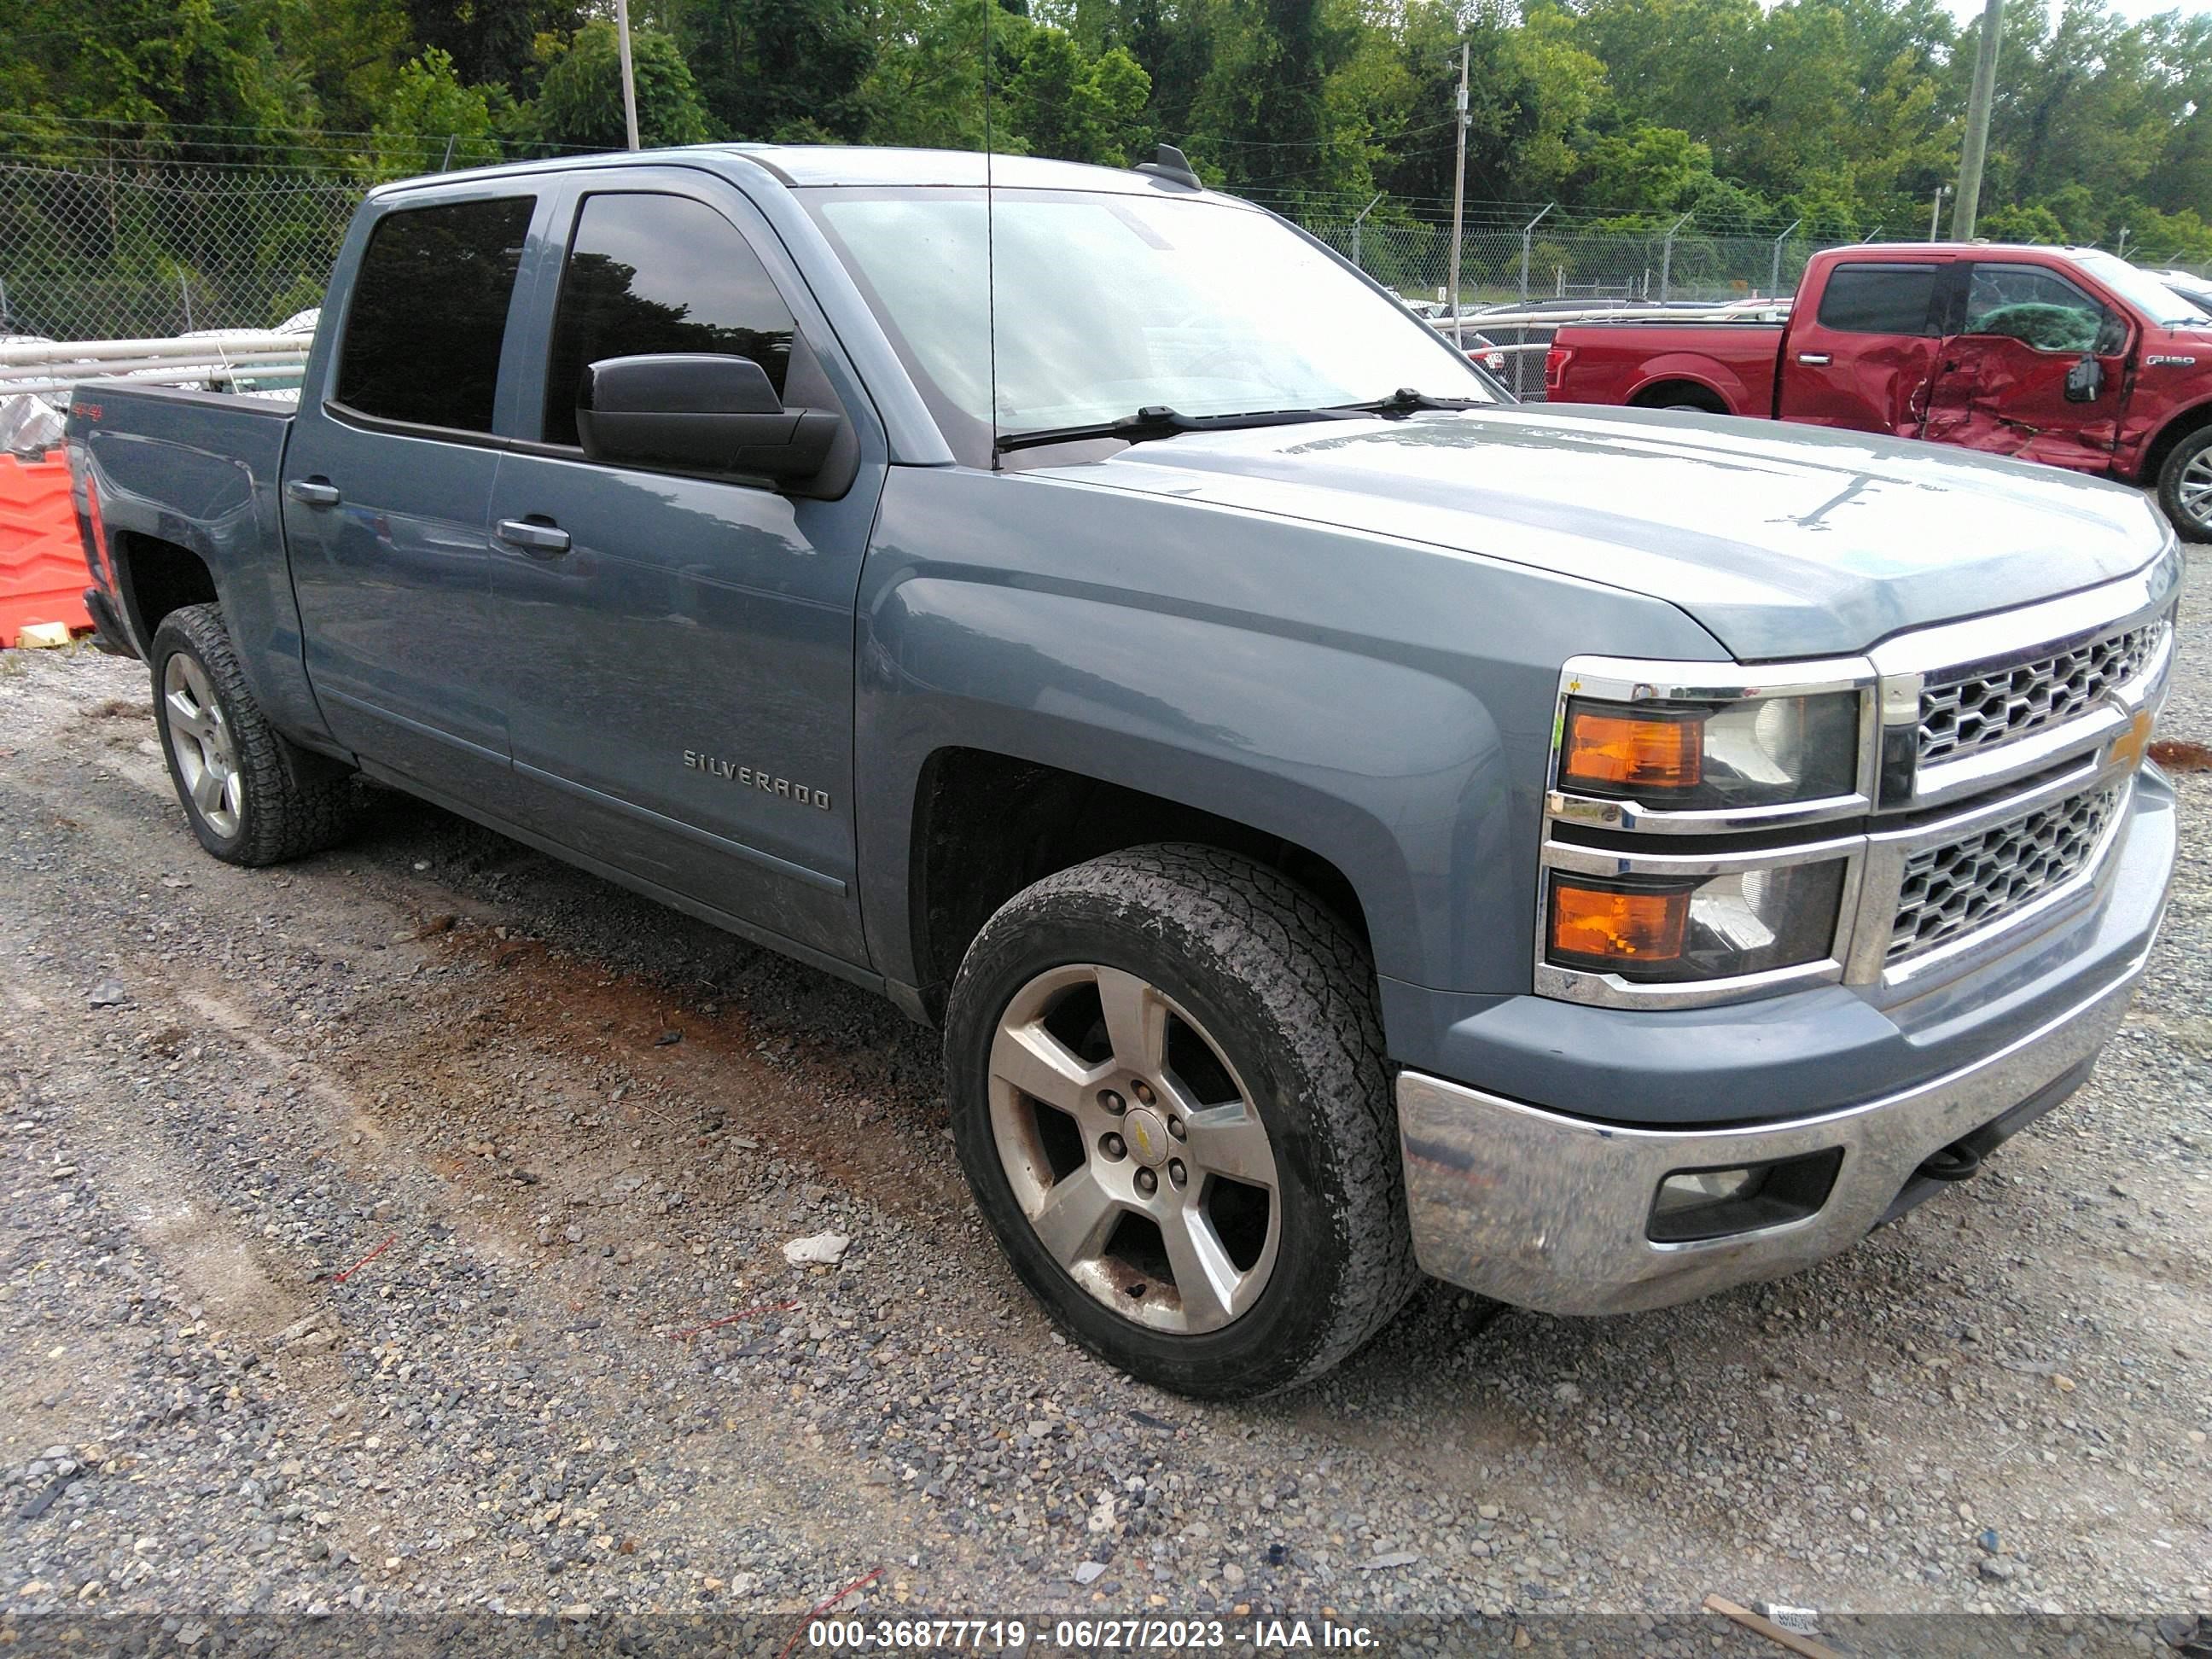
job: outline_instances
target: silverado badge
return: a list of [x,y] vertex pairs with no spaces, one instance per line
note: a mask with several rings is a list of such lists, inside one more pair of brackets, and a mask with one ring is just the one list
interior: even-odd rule
[[684,767],[731,781],[739,786],[757,788],[762,792],[824,811],[831,810],[831,798],[828,793],[774,775],[764,768],[735,763],[701,751],[685,750],[683,757]]

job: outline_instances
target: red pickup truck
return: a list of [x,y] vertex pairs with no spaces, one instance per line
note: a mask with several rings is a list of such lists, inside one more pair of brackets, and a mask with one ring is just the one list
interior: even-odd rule
[[1696,410],[1921,438],[2153,486],[2178,530],[2191,540],[2212,541],[2212,317],[2147,273],[2103,251],[1980,244],[1858,246],[1815,253],[1785,320],[1777,323],[1632,321],[1562,326],[1547,358],[1548,400]]

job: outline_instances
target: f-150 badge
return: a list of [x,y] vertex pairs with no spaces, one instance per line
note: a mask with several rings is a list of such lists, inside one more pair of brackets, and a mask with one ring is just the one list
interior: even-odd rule
[[700,751],[686,750],[684,754],[684,767],[731,781],[741,787],[755,787],[765,793],[823,811],[831,810],[831,799],[829,793],[772,774],[763,768],[735,763]]

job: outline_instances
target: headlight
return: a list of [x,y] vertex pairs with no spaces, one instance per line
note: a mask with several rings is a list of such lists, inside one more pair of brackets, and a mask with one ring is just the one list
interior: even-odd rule
[[1577,696],[1568,699],[1561,736],[1559,785],[1564,790],[1604,798],[1639,800],[1674,810],[1720,809],[1792,804],[1850,794],[1857,785],[1859,696],[1855,691],[1763,696],[1716,705],[1692,706],[1610,702]]
[[1606,879],[1556,870],[1552,872],[1546,933],[1547,961],[1560,967],[1612,974],[1633,981],[1663,984],[1753,975],[1824,960],[1833,942],[1847,866],[1842,859],[1774,868],[1757,868],[1701,878]]

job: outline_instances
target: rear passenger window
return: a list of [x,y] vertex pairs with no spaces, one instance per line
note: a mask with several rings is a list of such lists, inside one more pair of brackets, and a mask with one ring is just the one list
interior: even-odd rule
[[547,443],[577,445],[575,404],[582,372],[588,364],[612,357],[672,353],[731,354],[761,364],[780,397],[784,391],[794,327],[793,318],[759,258],[737,228],[705,204],[682,197],[641,193],[591,195],[584,203],[564,272],[550,348],[544,433]]
[[510,302],[535,198],[519,197],[441,204],[389,213],[377,222],[356,274],[345,325],[337,382],[337,401],[361,415],[479,434],[492,428],[500,360]]
[[1931,265],[1844,265],[1832,270],[1819,307],[1818,321],[1821,327],[1838,331],[1883,335],[1923,335],[1935,332],[1930,319],[1937,267]]

